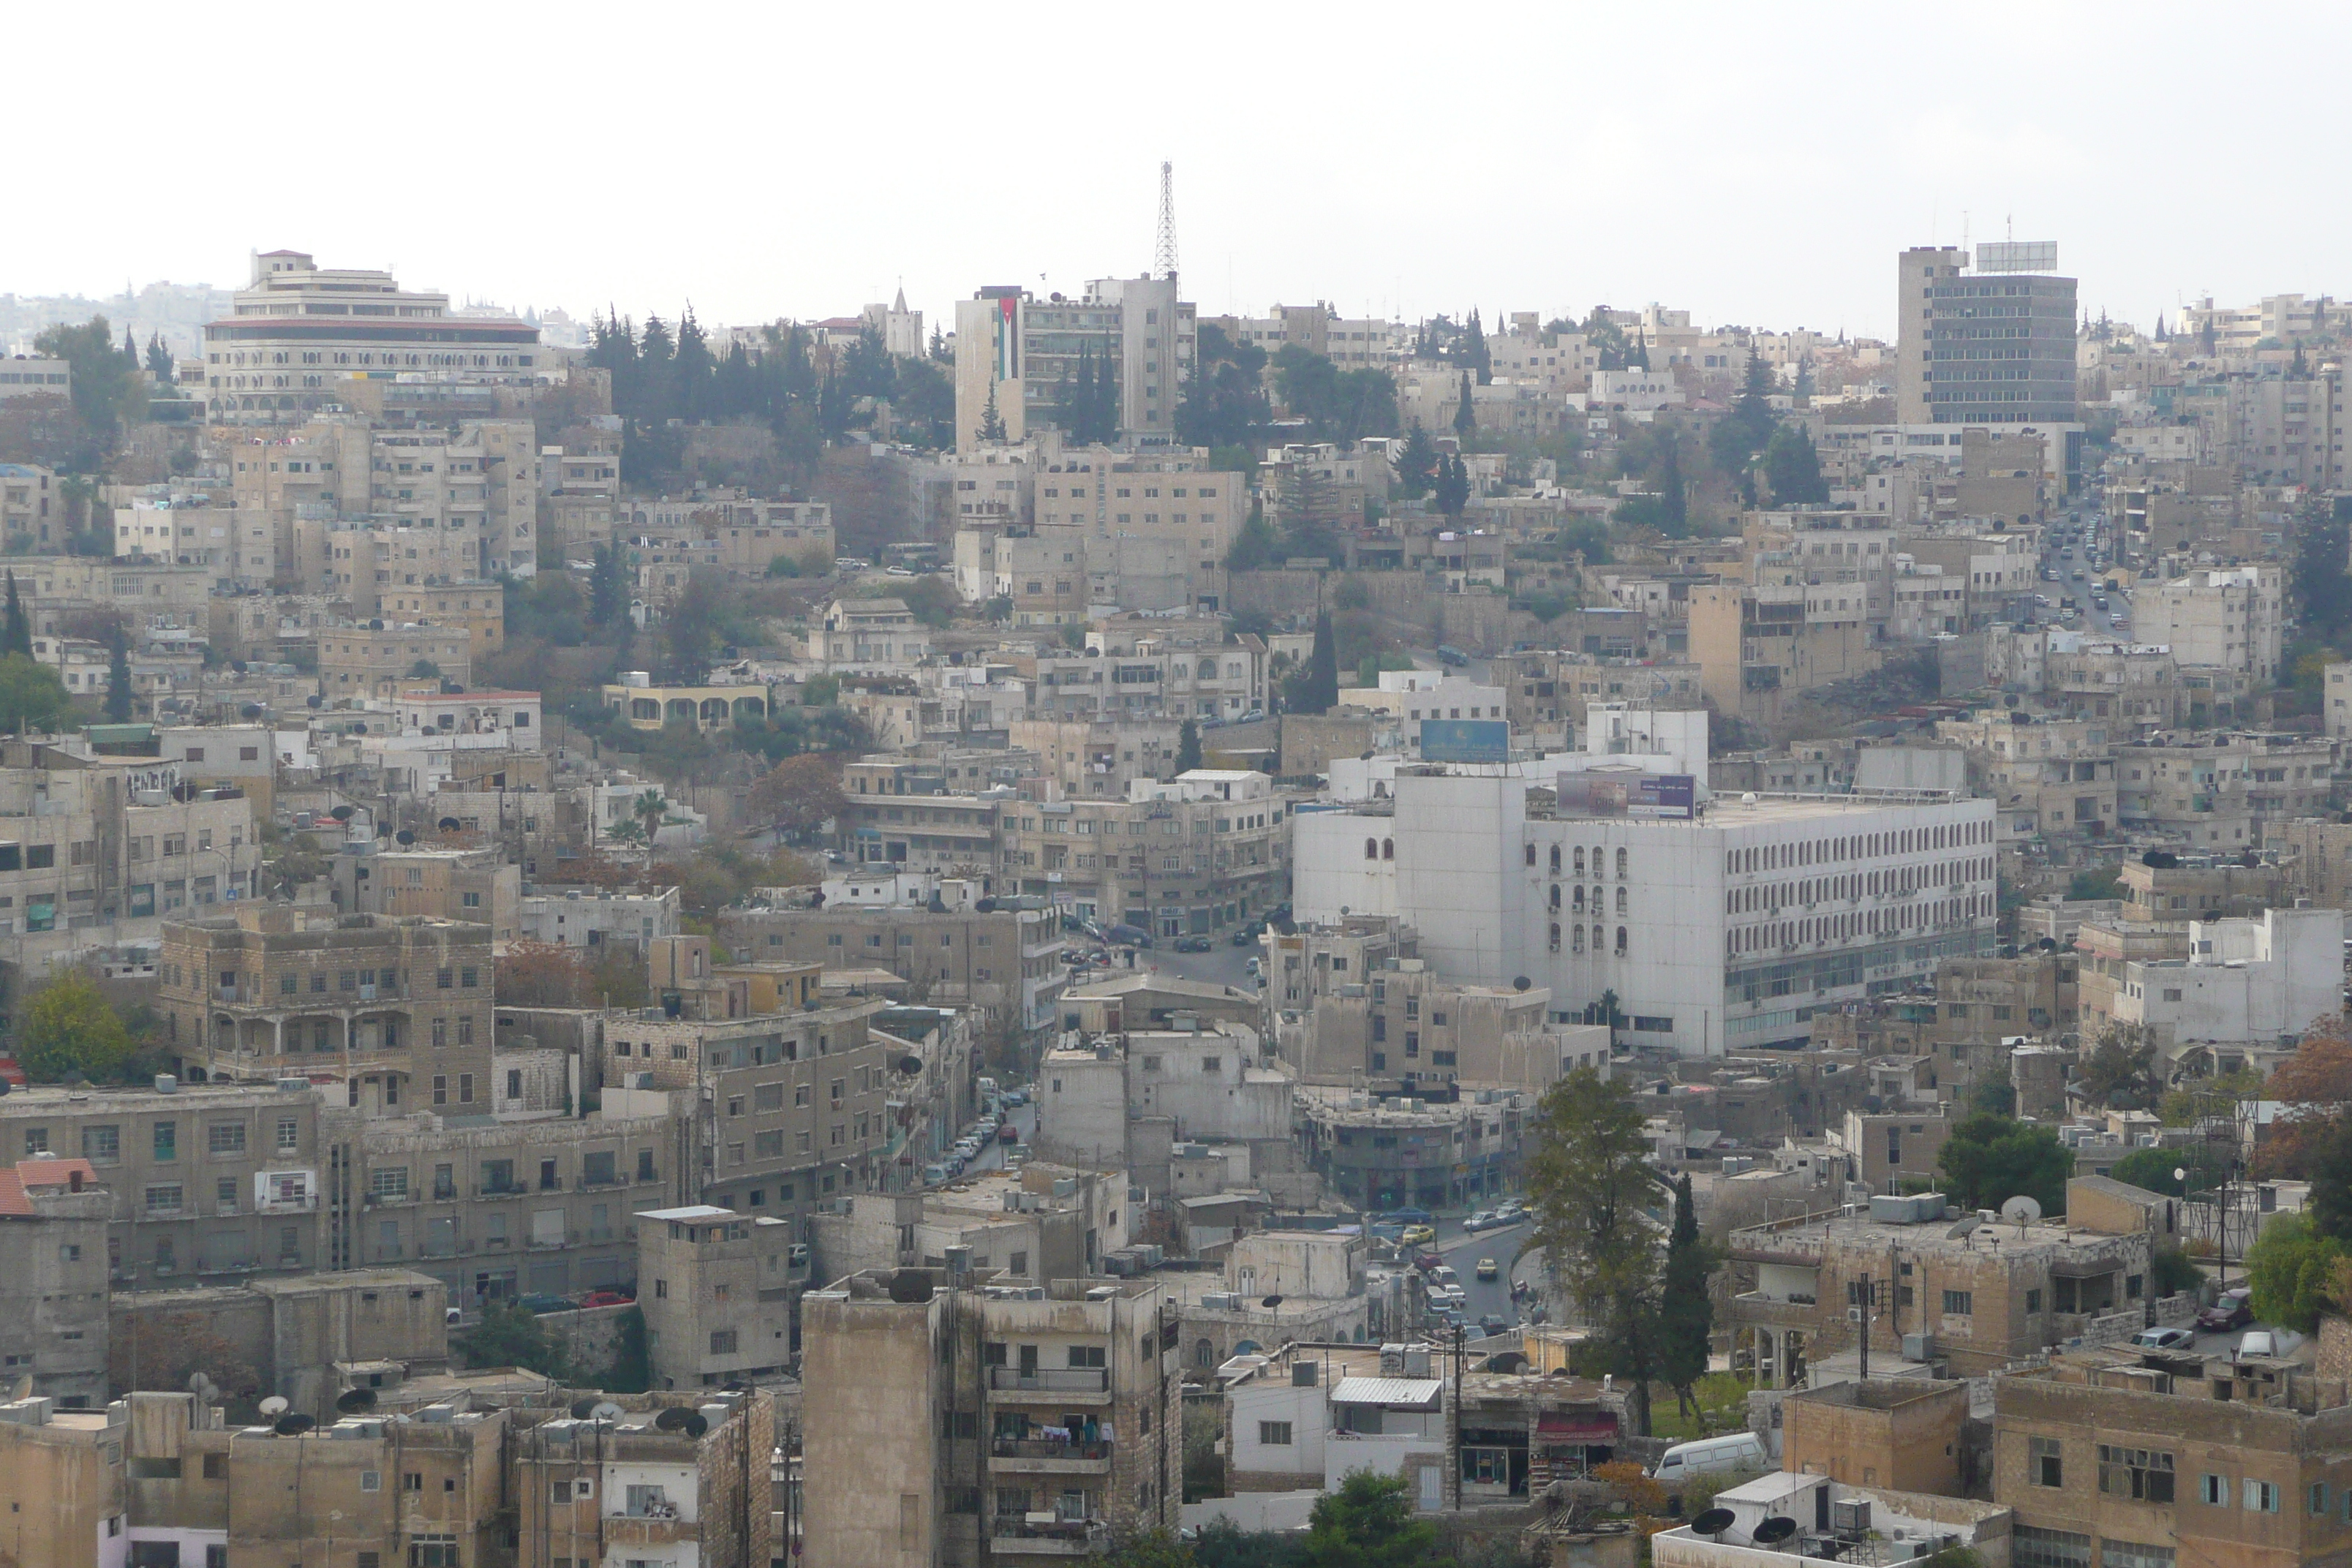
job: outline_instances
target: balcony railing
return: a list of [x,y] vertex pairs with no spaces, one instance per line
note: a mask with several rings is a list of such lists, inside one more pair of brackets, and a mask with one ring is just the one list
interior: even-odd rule
[[998,1515],[992,1520],[992,1541],[996,1551],[1077,1555],[1101,1550],[1108,1544],[1108,1529],[1100,1519],[1040,1521],[1020,1515]]
[[997,1437],[992,1440],[991,1454],[996,1458],[1051,1460],[1108,1461],[1112,1446],[1108,1439],[1091,1441]]
[[995,1366],[990,1370],[990,1388],[998,1391],[1055,1393],[1108,1393],[1108,1372],[1103,1369],[1023,1369]]

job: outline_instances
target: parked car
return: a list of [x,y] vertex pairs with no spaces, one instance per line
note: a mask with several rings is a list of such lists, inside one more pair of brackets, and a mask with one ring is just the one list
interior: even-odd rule
[[1028,1096],[1025,1089],[1017,1088],[1005,1090],[1003,1096],[1003,1102],[1010,1106],[1021,1106],[1028,1103]]
[[1511,1326],[1507,1321],[1498,1314],[1488,1313],[1482,1316],[1478,1321],[1482,1334],[1490,1336],[1508,1331]]
[[2145,1330],[2132,1337],[2131,1344],[2143,1348],[2163,1350],[2193,1345],[2195,1338],[2193,1331],[2184,1327],[2162,1327]]
[[2236,1287],[2222,1292],[2214,1305],[2203,1309],[2197,1320],[2197,1328],[2210,1331],[2224,1331],[2243,1326],[2252,1321],[2252,1316],[2250,1301],[2251,1290],[2249,1287]]
[[1751,1431],[1676,1444],[1667,1448],[1651,1475],[1661,1482],[1672,1482],[1697,1473],[1768,1469],[1772,1461],[1760,1438]]
[[578,1304],[564,1297],[541,1293],[530,1293],[520,1298],[517,1304],[534,1314],[575,1310]]
[[1230,939],[1231,944],[1236,947],[1246,947],[1254,944],[1257,941],[1258,931],[1255,926],[1244,926],[1234,931]]
[[1406,1226],[1400,1238],[1405,1246],[1433,1245],[1436,1239],[1435,1227],[1427,1224],[1415,1224]]
[[1433,1224],[1434,1215],[1428,1211],[1414,1207],[1403,1207],[1384,1213],[1381,1217],[1411,1225],[1427,1226]]
[[1020,1142],[1020,1131],[1017,1126],[1008,1123],[1001,1128],[997,1135],[1000,1142],[1006,1145],[1016,1144]]
[[1465,1220],[1463,1227],[1465,1233],[1475,1233],[1496,1227],[1499,1223],[1497,1215],[1493,1211],[1476,1211]]
[[1106,929],[1106,940],[1115,944],[1149,949],[1153,945],[1153,940],[1150,933],[1142,929],[1122,924],[1115,924]]
[[1213,945],[1211,939],[1203,935],[1189,935],[1178,939],[1174,944],[1175,950],[1181,952],[1206,952],[1212,951]]
[[1496,1258],[1489,1257],[1482,1257],[1477,1260],[1475,1272],[1477,1279],[1483,1281],[1489,1281],[1496,1279],[1499,1274],[1499,1268]]
[[581,1307],[591,1308],[627,1304],[634,1300],[634,1297],[626,1292],[612,1289],[596,1289],[585,1293],[581,1299]]
[[2268,1330],[2250,1330],[2242,1338],[2237,1352],[2239,1357],[2274,1357],[2279,1353],[2276,1333]]

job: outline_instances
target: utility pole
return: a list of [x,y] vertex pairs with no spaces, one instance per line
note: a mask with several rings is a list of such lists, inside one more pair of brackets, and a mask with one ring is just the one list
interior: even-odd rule
[[1868,1356],[1872,1306],[1873,1281],[1870,1276],[1864,1274],[1857,1280],[1861,1304],[1857,1309],[1861,1331],[1859,1340],[1859,1379],[1866,1384],[1868,1376]]
[[1453,1326],[1454,1377],[1454,1392],[1452,1419],[1452,1460],[1454,1510],[1458,1512],[1462,1510],[1463,1465],[1462,1444],[1462,1395],[1463,1366],[1466,1332],[1465,1325],[1457,1323]]

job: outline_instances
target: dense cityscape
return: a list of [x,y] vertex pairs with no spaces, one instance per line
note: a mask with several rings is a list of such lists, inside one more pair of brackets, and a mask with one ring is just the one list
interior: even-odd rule
[[1862,331],[1716,324],[1666,302],[1352,314],[1324,300],[1212,314],[1180,263],[1176,169],[1156,165],[1159,221],[1075,291],[975,279],[945,310],[820,300],[743,324],[652,303],[511,310],[330,253],[257,248],[240,282],[0,299],[0,1563],[7,1568],[926,1568],[1088,1556],[1129,1568],[1795,1568],[1804,1561],[2031,1568],[2331,1563],[2352,1554],[2352,1041],[2344,1018],[2352,853],[2352,471],[2346,456],[2352,305],[2323,293],[2193,298],[2138,323],[2109,317],[2044,239],[1931,243],[1888,253]]

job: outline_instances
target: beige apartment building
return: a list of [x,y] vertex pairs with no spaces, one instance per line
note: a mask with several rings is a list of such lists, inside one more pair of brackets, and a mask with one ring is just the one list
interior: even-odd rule
[[331,871],[338,908],[350,912],[488,924],[494,943],[509,942],[518,937],[522,871],[494,847],[454,849],[418,847],[396,847],[380,841],[372,854],[335,856]]
[[805,1539],[809,1560],[889,1568],[971,1568],[980,1563],[1103,1551],[1117,1534],[1172,1528],[1181,1496],[1181,1410],[1175,1373],[1177,1324],[1162,1309],[1154,1281],[1069,1279],[1046,1286],[1002,1286],[992,1272],[950,1268],[874,1270],[847,1277],[803,1297]]
[[184,1079],[272,1082],[299,1078],[339,1088],[349,1105],[372,1116],[475,1106],[489,1110],[494,973],[488,924],[358,912],[319,922],[290,906],[247,904],[227,918],[177,920],[164,925],[158,1006],[164,1017],[166,1049]]
[[639,1255],[637,1280],[654,1386],[687,1389],[782,1373],[795,1351],[794,1304],[808,1278],[810,1247],[793,1240],[801,1227],[786,1220],[705,1205],[644,1210],[635,1215]]
[[403,686],[419,678],[421,665],[460,685],[471,685],[474,635],[466,626],[384,623],[321,627],[317,634],[320,690],[328,700],[394,697]]
[[109,1369],[106,1322],[112,1194],[96,1183],[94,1168],[79,1159],[33,1155],[19,1159],[13,1127],[0,1126],[0,1253],[12,1262],[0,1275],[0,1373],[13,1389],[20,1379],[30,1378],[32,1394],[56,1401],[60,1408],[100,1408],[107,1403]]
[[1018,1037],[1049,1026],[1065,976],[1059,921],[1053,910],[1038,908],[933,913],[925,909],[836,904],[821,910],[756,909],[722,911],[719,935],[732,952],[762,960],[822,964],[826,970],[888,970],[908,984],[912,994],[932,1005],[972,1008],[983,1028],[1001,1037]]
[[85,1161],[90,1184],[110,1195],[100,1279],[116,1290],[162,1289],[327,1268],[321,1203],[329,1161],[320,1131],[321,1095],[311,1088],[260,1089],[240,1084],[163,1081],[154,1089],[80,1090],[37,1086],[0,1099],[0,1155],[13,1161]]
[[2283,574],[2276,566],[2247,566],[2198,571],[2139,590],[2134,601],[2134,638],[2144,644],[2168,646],[2178,665],[2213,667],[2243,672],[2259,685],[2274,683],[2282,653],[2284,606]]

